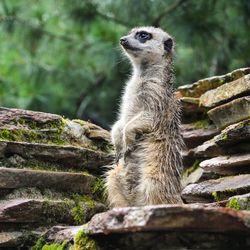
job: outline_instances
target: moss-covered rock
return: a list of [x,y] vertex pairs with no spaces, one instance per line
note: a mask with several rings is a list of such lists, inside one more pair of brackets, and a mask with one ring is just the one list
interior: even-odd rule
[[226,205],[227,207],[232,208],[238,210],[249,210],[250,212],[250,193],[246,193],[248,194],[239,195],[231,197],[229,199]]
[[39,238],[36,243],[32,248],[31,246],[31,250],[67,250],[69,245],[69,241],[67,240],[63,241],[62,244],[55,243],[49,244],[51,243],[46,243],[46,242],[43,238]]
[[72,249],[73,250],[99,250],[99,248],[96,242],[89,236],[87,231],[85,230],[80,230],[77,234],[74,239],[74,245]]

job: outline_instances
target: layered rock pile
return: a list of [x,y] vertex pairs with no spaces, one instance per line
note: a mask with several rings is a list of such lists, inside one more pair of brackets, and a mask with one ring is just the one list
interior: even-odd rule
[[57,115],[14,109],[0,108],[0,229],[0,248],[8,247],[14,249],[21,247],[26,249],[53,225],[76,225],[85,223],[96,213],[107,209],[102,200],[102,182],[99,176],[105,170],[100,167],[112,161],[111,148],[109,141],[109,133],[96,125],[79,120],[69,120]]
[[111,147],[109,143],[109,133],[99,127],[87,122],[76,120],[71,121],[56,115],[12,109],[0,109],[0,223],[2,230],[0,234],[0,246],[17,247],[26,249],[34,243],[33,250],[63,249],[80,250],[118,250],[137,249],[141,250],[190,249],[250,249],[250,166],[250,68],[236,70],[225,75],[203,79],[193,84],[180,87],[176,93],[183,106],[183,118],[182,131],[187,148],[183,154],[184,159],[183,188],[182,196],[185,204],[138,207],[118,208],[107,211],[100,192],[101,181],[99,177],[105,170],[101,167],[112,162]]
[[185,187],[182,193],[182,197],[186,203],[205,203],[218,202],[222,205],[239,209],[250,209],[250,134],[250,68],[246,68],[236,70],[228,74],[220,76],[205,79],[191,85],[179,87],[177,94],[183,105],[184,113],[182,129],[184,138],[187,146],[187,150],[184,154],[185,164],[185,169],[183,183]]

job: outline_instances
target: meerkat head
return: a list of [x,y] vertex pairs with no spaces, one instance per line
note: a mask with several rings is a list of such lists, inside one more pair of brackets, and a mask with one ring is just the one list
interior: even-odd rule
[[174,43],[172,37],[167,33],[162,30],[163,29],[152,27],[138,27],[133,29],[129,32],[127,36],[123,36],[120,40],[120,44],[132,62],[136,64],[151,63],[162,63],[163,60],[172,56],[173,51],[174,47]]

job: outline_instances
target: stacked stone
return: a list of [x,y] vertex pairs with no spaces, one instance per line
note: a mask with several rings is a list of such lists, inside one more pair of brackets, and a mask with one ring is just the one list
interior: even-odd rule
[[176,93],[182,102],[184,113],[182,129],[187,148],[186,152],[184,152],[184,160],[185,170],[183,178],[183,183],[185,187],[182,193],[182,197],[186,203],[209,203],[216,202],[223,206],[224,205],[238,209],[250,209],[250,68],[242,68],[221,76],[217,76],[201,80],[193,84],[180,87]]
[[183,106],[183,118],[182,131],[187,148],[183,155],[184,159],[183,190],[182,195],[184,202],[190,204],[167,205],[159,205],[140,207],[116,208],[106,211],[100,195],[100,180],[98,176],[103,172],[100,167],[112,161],[108,132],[90,123],[77,120],[71,121],[55,115],[20,110],[0,109],[0,194],[2,199],[0,203],[0,225],[2,229],[0,236],[0,246],[26,246],[31,242],[38,238],[32,250],[64,249],[77,250],[105,250],[152,249],[156,250],[175,249],[249,249],[250,219],[250,175],[250,68],[236,70],[228,74],[201,80],[191,85],[180,87],[176,93]]
[[86,222],[96,213],[106,210],[102,194],[102,182],[99,176],[105,171],[102,167],[112,161],[111,148],[109,141],[109,132],[91,123],[78,120],[68,120],[58,115],[15,109],[0,108],[0,235],[0,248],[20,249],[23,245],[25,250],[31,245],[53,225],[65,226],[82,224]]

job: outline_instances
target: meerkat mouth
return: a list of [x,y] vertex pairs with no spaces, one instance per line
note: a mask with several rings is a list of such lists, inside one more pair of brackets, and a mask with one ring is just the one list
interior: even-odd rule
[[125,44],[121,46],[126,50],[138,51],[142,51],[142,49],[134,47],[129,44]]

